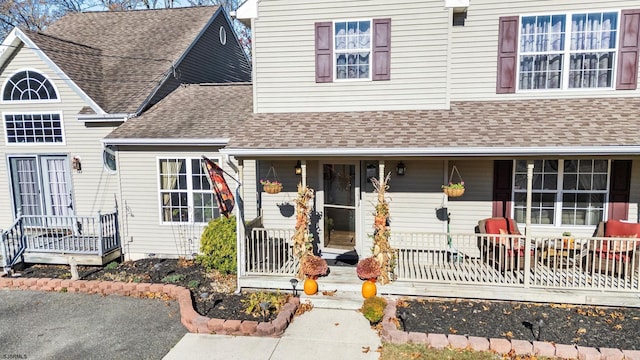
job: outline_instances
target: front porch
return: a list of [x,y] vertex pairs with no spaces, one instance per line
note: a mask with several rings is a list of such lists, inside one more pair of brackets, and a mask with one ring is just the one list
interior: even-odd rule
[[[378,293],[396,295],[412,295],[543,302],[552,302],[620,306],[640,306],[640,282],[639,251],[634,240],[615,238],[624,251],[613,256],[601,253],[600,249],[612,238],[576,237],[570,246],[559,239],[501,235],[495,236],[512,243],[529,244],[522,254],[510,257],[509,252],[489,249],[484,234],[410,233],[392,233],[391,245],[396,251],[395,281],[390,284],[378,287]],[[246,236],[245,245],[240,249],[241,261],[240,286],[286,290],[293,288],[289,280],[297,273],[297,265],[291,251],[291,237],[294,231],[283,229],[252,229]],[[355,267],[341,266],[330,266],[330,274],[318,280],[321,290],[331,290],[359,292],[362,283],[356,276]]]
[[1,263],[6,272],[18,263],[69,264],[72,257],[77,265],[103,265],[121,257],[121,244],[118,227],[118,212],[114,212],[92,216],[55,216],[33,215],[20,215],[9,229],[2,231],[2,244]]

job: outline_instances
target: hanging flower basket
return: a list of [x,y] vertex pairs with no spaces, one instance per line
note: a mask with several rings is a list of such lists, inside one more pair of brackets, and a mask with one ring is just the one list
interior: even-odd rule
[[[449,197],[459,197],[463,195],[465,191],[465,184],[461,177],[459,172],[456,166],[454,164],[450,175],[448,184],[441,187],[444,193]],[[458,175],[459,181],[455,183],[453,181],[454,172]]]
[[[261,179],[259,184],[263,185],[263,189],[266,193],[273,194],[277,194],[281,192],[283,187],[281,182],[279,182],[276,174],[275,167],[271,166],[267,174],[266,179]],[[273,174],[274,180],[270,180],[271,171]]]
[[449,197],[459,197],[463,195],[465,191],[465,188],[457,188],[447,187],[443,187],[443,192]]
[[282,185],[281,183],[271,182],[270,183],[264,184],[263,185],[263,189],[266,193],[273,194],[277,194],[281,192],[282,190]]

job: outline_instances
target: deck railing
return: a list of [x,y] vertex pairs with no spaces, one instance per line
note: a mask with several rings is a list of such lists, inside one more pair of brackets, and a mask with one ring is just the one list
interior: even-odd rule
[[[579,237],[567,238],[531,237],[527,246],[525,236],[474,234],[416,233],[392,232],[390,242],[395,252],[395,274],[400,281],[447,284],[493,285],[518,288],[543,288],[636,292],[640,292],[640,240],[631,238],[607,238]],[[297,266],[292,253],[291,241],[293,229],[259,229],[248,231],[243,250],[244,268],[246,275],[295,275]]]
[[58,216],[36,215],[21,215],[8,230],[2,232],[2,243],[3,267],[13,266],[24,251],[46,253],[64,253],[98,255],[102,256],[121,247],[118,228],[117,211],[90,217],[86,216]]

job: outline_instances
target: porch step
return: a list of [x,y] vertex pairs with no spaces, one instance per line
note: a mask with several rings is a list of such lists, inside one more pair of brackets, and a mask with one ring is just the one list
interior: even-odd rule
[[300,297],[301,303],[309,301],[317,308],[335,309],[352,310],[356,310],[361,308],[364,300],[360,292],[344,291],[337,290],[335,293],[327,292],[324,295],[321,290],[315,295],[308,295],[301,293]]

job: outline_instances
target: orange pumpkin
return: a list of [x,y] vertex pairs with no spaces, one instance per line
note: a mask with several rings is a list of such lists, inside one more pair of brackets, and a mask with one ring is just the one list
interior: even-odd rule
[[316,294],[318,290],[318,286],[317,281],[313,279],[307,278],[304,282],[304,293],[308,295],[312,295]]
[[367,280],[363,282],[361,291],[362,295],[365,299],[370,298],[376,296],[377,292],[377,288],[375,282],[368,280]]

